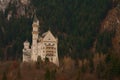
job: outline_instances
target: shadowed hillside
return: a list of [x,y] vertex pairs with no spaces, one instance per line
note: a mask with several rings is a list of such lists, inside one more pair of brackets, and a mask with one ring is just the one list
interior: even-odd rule
[[[112,8],[113,4],[112,0],[95,0],[97,1],[91,0],[92,1],[87,0],[81,1],[83,0],[73,0],[75,1],[69,0],[45,0],[47,1],[41,0],[31,0],[31,2],[30,3],[25,5],[18,1],[17,2],[13,1],[11,4],[10,2],[7,8],[6,8],[4,14],[1,10],[0,15],[0,39],[1,37],[0,44],[0,56],[1,60],[21,59],[22,57],[22,53],[23,43],[26,39],[30,41],[31,43],[31,35],[32,27],[33,15],[36,13],[37,16],[40,21],[40,34],[44,32],[50,28],[53,33],[58,37],[59,41],[59,57],[63,57],[64,55],[68,55],[72,57],[73,58],[83,58],[90,57],[94,52],[90,51],[93,46],[93,45],[97,38],[99,38],[100,27],[103,20],[106,16],[109,10]],[[99,47],[97,50],[103,52]],[[104,50],[106,47],[105,45]]]

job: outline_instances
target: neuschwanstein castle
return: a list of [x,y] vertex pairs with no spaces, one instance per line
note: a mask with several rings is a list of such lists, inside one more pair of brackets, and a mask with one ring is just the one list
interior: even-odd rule
[[30,43],[26,40],[24,43],[23,54],[23,62],[28,62],[32,61],[33,62],[38,60],[36,59],[40,56],[43,61],[45,61],[45,58],[48,58],[50,62],[52,62],[58,66],[59,66],[58,52],[57,48],[58,44],[58,39],[55,37],[53,35],[50,30],[49,30],[41,35],[40,37],[38,29],[39,29],[39,19],[38,21],[37,17],[34,17],[33,23],[32,26],[33,30],[32,31],[32,43],[30,47]]

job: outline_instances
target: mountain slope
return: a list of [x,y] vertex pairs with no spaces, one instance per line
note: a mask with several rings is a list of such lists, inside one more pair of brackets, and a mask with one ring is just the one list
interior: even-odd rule
[[119,5],[109,11],[108,15],[107,15],[102,24],[101,29],[101,33],[107,32],[111,33],[111,41],[112,47],[118,54],[120,51],[120,6]]
[[[31,43],[31,35],[32,27],[31,27],[33,19],[33,15],[36,13],[37,16],[40,21],[40,34],[44,32],[49,29],[50,26],[52,32],[58,37],[59,41],[58,48],[59,46],[59,56],[62,57],[66,55],[68,55],[72,57],[73,58],[81,58],[90,57],[92,52],[90,50],[93,45],[94,41],[99,37],[99,31],[101,23],[105,17],[108,11],[111,9],[112,5],[112,0],[95,0],[97,1],[91,0],[73,0],[51,0],[31,0],[31,3],[27,5],[23,5],[20,2],[18,6],[15,2],[13,5],[9,4],[5,11],[5,13],[0,12],[0,54],[1,59],[21,59],[22,57],[22,53],[23,43],[26,39],[27,38]],[[11,14],[12,17],[8,19],[8,14]],[[12,45],[11,47],[7,47],[10,45]],[[105,49],[106,45],[105,47],[102,47]],[[98,50],[102,51],[101,49]]]

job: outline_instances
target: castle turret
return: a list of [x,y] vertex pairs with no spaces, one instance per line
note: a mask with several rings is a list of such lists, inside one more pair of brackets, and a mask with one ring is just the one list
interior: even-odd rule
[[39,21],[36,16],[35,14],[32,26],[33,29],[32,34],[32,60],[35,61],[36,61],[36,56],[37,58],[36,54],[37,56],[37,47],[38,35]]
[[30,61],[30,56],[31,58],[30,54],[31,56],[30,52],[31,54],[30,44],[27,40],[24,42],[23,55],[23,62],[27,62]]
[[24,49],[27,49],[25,50],[29,49],[30,45],[30,43],[26,40],[24,43]]

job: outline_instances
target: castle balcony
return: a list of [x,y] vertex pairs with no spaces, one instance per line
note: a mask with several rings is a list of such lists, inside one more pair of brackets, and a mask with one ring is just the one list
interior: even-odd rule
[[38,31],[33,31],[32,34],[38,34]]
[[46,56],[56,56],[54,54],[48,53],[47,52]]

